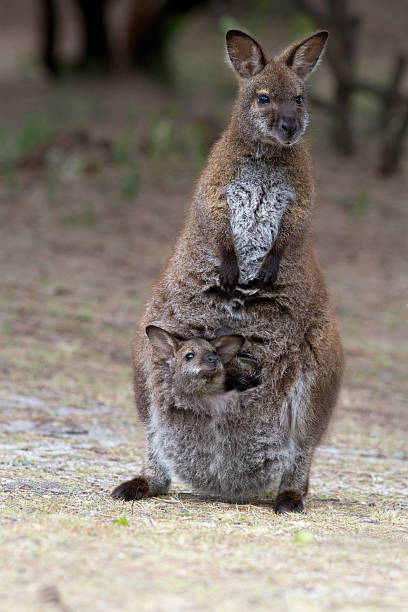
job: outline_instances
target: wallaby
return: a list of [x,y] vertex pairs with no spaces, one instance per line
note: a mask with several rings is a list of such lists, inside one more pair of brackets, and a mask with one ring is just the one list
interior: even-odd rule
[[[227,33],[227,52],[239,79],[239,90],[229,126],[214,147],[196,188],[192,206],[173,253],[148,302],[134,344],[134,382],[137,407],[146,431],[147,449],[141,486],[123,483],[114,496],[129,500],[168,492],[172,472],[161,458],[161,450],[170,442],[166,452],[178,457],[178,468],[197,489],[232,499],[247,498],[278,487],[275,512],[301,511],[307,490],[313,452],[326,428],[337,398],[343,370],[342,346],[327,289],[314,256],[310,225],[314,196],[314,185],[309,151],[302,138],[308,124],[305,78],[317,66],[329,34],[322,30],[294,44],[269,61],[260,45],[245,33],[233,29]],[[146,325],[156,325],[184,338],[215,338],[220,327],[245,337],[244,352],[262,365],[262,383],[241,393],[231,413],[187,419],[183,411],[177,411],[179,429],[168,429],[168,413],[174,409],[168,380],[145,332]]]

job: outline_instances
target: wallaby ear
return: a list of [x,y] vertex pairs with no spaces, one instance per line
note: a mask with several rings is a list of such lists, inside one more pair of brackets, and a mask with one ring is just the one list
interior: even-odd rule
[[267,61],[260,45],[248,35],[238,30],[229,30],[226,35],[226,40],[227,50],[231,63],[234,68],[242,78],[249,78],[259,73],[265,66]]
[[319,31],[303,40],[292,45],[282,53],[278,59],[286,64],[303,80],[317,67],[319,60],[326,45],[328,37],[328,31]]
[[166,360],[173,358],[178,350],[178,340],[171,334],[162,328],[152,325],[146,326],[146,333],[154,349],[159,357]]
[[239,335],[225,335],[217,338],[210,343],[216,348],[218,356],[223,364],[228,363],[238,352],[246,340],[243,336]]

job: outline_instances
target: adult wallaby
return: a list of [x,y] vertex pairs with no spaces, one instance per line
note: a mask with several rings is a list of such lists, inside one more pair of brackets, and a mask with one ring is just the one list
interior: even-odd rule
[[[308,488],[309,472],[314,450],[326,428],[337,397],[343,369],[343,354],[337,327],[324,281],[314,258],[310,227],[314,190],[311,162],[306,144],[301,140],[308,123],[304,80],[317,64],[329,35],[324,30],[292,45],[270,61],[259,44],[243,32],[232,30],[227,33],[227,49],[231,63],[238,76],[240,86],[229,126],[215,145],[198,183],[186,223],[164,272],[152,291],[134,345],[135,388],[137,407],[146,431],[147,446],[142,485],[138,488],[125,482],[118,497],[129,499],[167,493],[172,473],[160,459],[160,448],[166,441],[165,414],[173,408],[166,377],[145,333],[145,327],[150,324],[161,326],[182,338],[203,337],[209,340],[214,339],[220,326],[245,337],[244,351],[262,364],[262,384],[242,393],[236,411],[204,420],[190,419],[186,411],[178,411],[180,452],[186,459],[186,471],[208,472],[207,485],[197,478],[197,488],[232,499],[245,498],[278,487],[275,512],[300,511]],[[199,448],[202,465],[189,463],[192,448]]]

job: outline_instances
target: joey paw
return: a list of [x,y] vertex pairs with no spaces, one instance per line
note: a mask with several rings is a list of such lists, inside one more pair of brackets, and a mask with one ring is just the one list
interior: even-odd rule
[[261,382],[261,375],[258,373],[250,373],[252,374],[243,375],[238,378],[236,382],[236,386],[235,388],[239,391],[244,391],[253,388],[258,387]]
[[293,512],[299,513],[303,511],[304,507],[302,497],[299,493],[292,491],[287,491],[278,495],[275,505],[274,509],[276,514],[282,514],[286,513]]
[[136,500],[141,499],[148,496],[149,485],[147,480],[142,476],[140,476],[124,482],[119,485],[112,491],[111,496],[115,499],[121,499],[127,501]]

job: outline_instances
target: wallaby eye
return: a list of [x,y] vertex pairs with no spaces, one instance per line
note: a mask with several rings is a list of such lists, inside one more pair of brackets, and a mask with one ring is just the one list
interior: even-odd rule
[[299,96],[296,96],[295,100],[297,105],[300,106],[302,105],[304,98],[302,95],[297,95]]
[[195,357],[195,354],[192,352],[188,353],[185,357],[185,360],[188,361],[189,361]]
[[261,94],[257,96],[257,101],[259,105],[263,105],[271,103],[270,102],[270,97],[264,94]]

